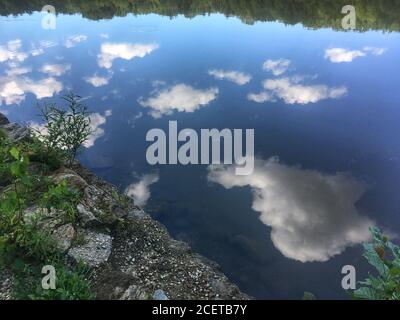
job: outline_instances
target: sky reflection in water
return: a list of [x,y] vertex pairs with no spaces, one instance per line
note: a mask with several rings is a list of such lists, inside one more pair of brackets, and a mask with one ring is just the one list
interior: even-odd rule
[[[397,195],[399,176],[399,125],[400,41],[398,33],[367,32],[363,33],[333,31],[329,29],[309,30],[300,25],[286,26],[280,23],[267,22],[245,25],[240,20],[216,14],[206,17],[168,19],[156,15],[117,17],[110,20],[91,21],[78,16],[58,15],[56,31],[47,31],[40,28],[41,13],[17,17],[2,17],[0,33],[0,109],[14,121],[24,122],[40,128],[35,102],[53,101],[61,93],[71,90],[85,98],[92,111],[92,135],[85,145],[87,149],[81,158],[84,164],[132,196],[166,226],[175,237],[189,242],[196,250],[221,264],[223,271],[246,292],[259,298],[301,298],[303,291],[310,291],[322,298],[346,297],[340,285],[342,265],[357,265],[359,278],[365,275],[366,267],[362,260],[358,244],[368,239],[368,226],[375,224],[394,234],[400,225]],[[167,129],[169,120],[177,120],[179,128],[244,128],[255,128],[256,169],[250,177],[235,176],[232,167],[182,166],[151,167],[145,162],[146,132],[153,127]]]

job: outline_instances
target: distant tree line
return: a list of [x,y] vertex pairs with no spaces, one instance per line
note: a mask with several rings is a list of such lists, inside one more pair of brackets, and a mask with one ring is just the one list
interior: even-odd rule
[[[341,8],[346,5],[351,4],[355,6],[357,11],[357,30],[362,31],[372,30],[393,31],[400,31],[400,1],[396,0],[337,0],[161,0],[52,0],[51,4],[56,8],[57,13],[70,14],[81,13],[84,17],[95,20],[111,18],[115,16],[125,16],[130,13],[136,15],[153,13],[171,17],[181,14],[189,18],[213,13],[221,13],[227,16],[236,16],[245,23],[250,24],[260,21],[278,21],[288,24],[295,24],[300,23],[309,28],[326,28],[341,29]],[[45,5],[49,4],[47,0],[16,1],[12,0],[0,0],[0,15],[16,15],[38,11]]]

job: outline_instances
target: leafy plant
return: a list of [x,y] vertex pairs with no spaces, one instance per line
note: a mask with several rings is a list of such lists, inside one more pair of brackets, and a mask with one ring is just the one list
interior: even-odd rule
[[316,298],[314,294],[310,292],[304,292],[302,300],[316,300]]
[[7,208],[7,211],[11,211],[17,214],[13,218],[20,220],[22,219],[22,211],[26,203],[23,194],[29,190],[32,185],[32,183],[27,171],[29,162],[29,158],[25,155],[16,147],[12,147],[9,151],[9,155],[11,156],[8,160],[7,165],[3,168],[4,172],[8,172],[12,183],[11,188],[4,193],[8,196],[2,202],[0,206],[1,209]]
[[48,191],[44,193],[40,202],[41,206],[49,211],[53,208],[64,212],[69,223],[75,221],[76,215],[76,207],[79,202],[81,195],[77,190],[69,188],[65,180],[57,185],[51,185],[48,190]]
[[[25,208],[35,202],[42,207],[49,209],[53,208],[65,212],[67,218],[72,222],[75,218],[75,208],[80,199],[80,193],[68,187],[65,181],[57,185],[48,183],[46,177],[31,174],[29,168],[30,163],[28,154],[35,154],[34,149],[25,144],[19,144],[11,145],[5,135],[0,134],[0,176],[1,180],[0,199],[0,268],[8,267],[13,272],[14,297],[24,299],[89,299],[93,298],[90,288],[90,283],[86,276],[87,272],[83,265],[69,266],[65,263],[63,255],[59,250],[51,234],[51,230],[39,226],[39,215],[33,217],[27,222],[23,215]],[[57,268],[57,290],[44,290],[41,286],[41,267],[49,263]],[[38,189],[42,196],[38,197]]]
[[41,113],[42,117],[45,121],[45,129],[36,131],[40,138],[44,143],[48,150],[52,151],[57,150],[63,154],[68,165],[71,166],[76,157],[78,152],[82,145],[88,138],[91,133],[90,119],[88,109],[85,105],[81,104],[81,97],[71,93],[61,98],[68,103],[66,111],[55,104],[51,104],[41,107]]
[[128,209],[131,204],[132,199],[131,201],[130,199],[127,195],[123,194],[120,194],[114,190],[112,192],[113,199],[114,198],[120,206],[126,210],[127,209]]
[[370,229],[373,236],[373,243],[368,243],[364,244],[364,253],[363,255],[367,260],[376,270],[376,275],[369,274],[368,278],[364,281],[360,282],[361,287],[354,291],[353,296],[356,299],[381,300],[400,300],[400,247],[389,241],[387,237],[383,235],[379,229],[374,227]]
[[43,173],[48,173],[56,170],[60,168],[63,164],[64,159],[64,155],[62,151],[56,148],[47,148],[44,143],[35,137],[28,143],[24,143],[21,145],[21,149],[28,154],[31,161],[41,165]]
[[90,283],[88,279],[88,269],[84,264],[80,263],[72,270],[66,268],[62,262],[56,262],[54,265],[56,272],[56,289],[52,290],[44,290],[41,285],[41,282],[36,280],[42,278],[41,269],[41,265],[35,265],[25,264],[19,273],[20,276],[15,284],[14,291],[15,297],[18,299],[43,300],[86,300],[93,299],[94,297],[90,289]]
[[6,185],[9,179],[9,171],[8,167],[7,162],[10,156],[9,151],[9,142],[6,135],[3,130],[0,129],[0,186],[2,185]]

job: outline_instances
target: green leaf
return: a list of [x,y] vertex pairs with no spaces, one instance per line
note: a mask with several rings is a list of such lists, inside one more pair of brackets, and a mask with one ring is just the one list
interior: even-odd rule
[[390,275],[394,277],[399,276],[400,276],[400,268],[395,267],[390,270]]
[[354,296],[356,299],[371,300],[376,300],[376,297],[373,289],[366,287],[362,287],[354,291]]
[[20,153],[18,149],[14,147],[10,150],[10,153],[15,160],[19,160],[19,157]]
[[365,248],[364,256],[371,265],[375,267],[381,276],[386,277],[387,277],[389,273],[389,269],[385,264],[384,262],[380,257],[375,250],[375,248],[374,244],[364,244],[364,250]]
[[10,171],[12,175],[17,177],[19,176],[21,172],[20,167],[18,163],[12,163],[10,166]]
[[314,294],[309,292],[304,292],[302,300],[316,300],[316,298]]

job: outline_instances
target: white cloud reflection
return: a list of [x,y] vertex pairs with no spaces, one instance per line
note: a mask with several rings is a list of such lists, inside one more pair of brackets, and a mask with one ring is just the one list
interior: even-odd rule
[[54,41],[46,40],[41,40],[38,45],[34,44],[31,44],[31,48],[30,53],[32,56],[38,56],[44,54],[46,48],[47,49],[58,45],[58,43]]
[[365,47],[362,49],[366,52],[369,52],[374,55],[377,56],[379,56],[383,54],[386,50],[385,48],[373,47],[367,47],[369,46]]
[[308,77],[299,75],[295,76],[275,79],[268,79],[263,82],[263,86],[265,90],[258,93],[249,93],[246,98],[257,103],[262,103],[270,101],[274,102],[279,99],[283,100],[286,104],[303,104],[316,103],[322,100],[331,99],[337,99],[346,95],[348,91],[345,86],[335,87],[330,87],[324,84],[302,84]]
[[226,71],[218,69],[212,69],[214,70],[209,70],[208,73],[209,75],[214,77],[219,80],[227,80],[232,82],[238,85],[244,85],[250,82],[252,78],[252,76],[238,71]]
[[376,56],[382,55],[385,51],[385,48],[371,47],[366,46],[361,50],[351,50],[343,48],[330,48],[325,50],[325,59],[329,60],[333,63],[340,63],[351,62],[355,59],[359,57],[365,57],[369,53]]
[[98,56],[98,63],[100,67],[108,69],[112,67],[113,61],[118,58],[126,60],[130,60],[137,57],[142,58],[149,54],[155,50],[158,49],[159,45],[155,43],[146,44],[134,43],[102,43],[100,53]]
[[40,72],[48,74],[52,76],[56,76],[57,77],[61,76],[71,69],[71,64],[45,64],[40,68]]
[[83,145],[87,148],[90,148],[94,146],[95,142],[105,134],[105,130],[100,126],[104,125],[107,121],[107,118],[111,116],[112,114],[112,110],[106,110],[104,114],[105,115],[103,115],[99,113],[93,113],[89,116],[90,120],[90,125],[92,132],[87,141],[85,141]]
[[56,46],[57,44],[56,42],[47,40],[42,40],[37,43],[31,43],[30,45],[31,49],[26,52],[22,50],[22,42],[20,39],[16,39],[7,42],[6,44],[0,45],[0,62],[8,62],[10,67],[17,67],[23,62],[30,56],[38,56],[44,54],[45,49]]
[[272,72],[275,76],[279,76],[285,73],[289,67],[291,62],[289,61],[291,60],[283,59],[273,60],[269,59],[264,62],[263,67],[264,70]]
[[77,34],[79,35],[73,35],[68,37],[65,42],[64,44],[66,48],[72,48],[74,47],[81,42],[83,42],[87,40],[88,38],[87,36],[82,34]]
[[108,84],[111,78],[111,75],[105,76],[99,76],[96,74],[95,74],[92,76],[84,78],[85,81],[95,87],[100,87],[104,86]]
[[302,104],[315,103],[321,100],[330,99],[335,99],[340,98],[347,94],[347,88],[343,86],[339,87],[329,87],[323,84],[307,85],[299,83],[301,82],[295,77],[293,78],[269,79],[264,81],[263,84],[264,88],[273,96],[281,99],[288,104]]
[[32,93],[38,99],[50,97],[59,92],[63,89],[63,84],[53,77],[61,75],[70,69],[71,65],[59,65],[45,64],[39,71],[46,73],[49,77],[42,79],[34,79],[27,75],[32,72],[32,67],[28,66],[20,66],[30,55],[35,56],[43,53],[45,49],[58,45],[52,41],[43,40],[36,44],[31,44],[31,50],[27,52],[22,52],[22,42],[19,38],[14,40],[9,41],[4,45],[0,45],[0,62],[7,62],[9,68],[5,70],[5,75],[0,76],[0,105],[4,103],[5,105],[18,104],[25,100],[27,93]]
[[261,92],[257,94],[254,93],[250,93],[247,95],[247,99],[251,101],[253,101],[257,103],[263,103],[269,101],[274,101],[274,99],[272,95],[266,92]]
[[134,199],[135,204],[139,206],[145,206],[147,202],[150,197],[150,189],[149,189],[151,185],[159,181],[159,177],[158,173],[151,173],[153,174],[148,174],[143,176],[139,182],[135,183],[132,184],[127,187],[125,191],[128,196]]
[[30,78],[25,76],[21,77],[17,76],[7,76],[5,77],[0,77],[0,106],[3,102],[7,105],[18,104],[25,100],[26,93],[31,93],[35,95],[37,99],[40,99],[48,97],[52,97],[55,93],[59,93],[63,87],[62,83],[51,77],[40,80],[34,80]]
[[152,97],[151,97],[146,100],[141,97],[138,101],[143,107],[152,108],[150,115],[155,118],[159,118],[163,115],[171,115],[174,111],[183,112],[193,112],[199,109],[200,107],[205,106],[217,98],[219,92],[218,88],[214,87],[207,89],[197,89],[185,84],[178,84],[166,89],[156,89]]
[[17,63],[15,64],[20,63],[24,61],[28,58],[28,54],[20,50],[22,46],[22,41],[19,39],[15,39],[17,40],[13,40],[6,42],[8,43],[4,45],[0,45],[0,62],[11,61],[9,62]]
[[355,205],[366,190],[366,186],[341,172],[333,175],[323,174],[314,170],[307,170],[282,164],[274,157],[266,161],[256,159],[254,174],[247,176],[236,176],[234,166],[209,166],[208,180],[220,184],[226,188],[250,186],[253,194],[253,200],[252,209],[260,213],[260,219],[263,223],[271,228],[271,238],[274,245],[284,256],[303,262],[326,261],[336,255],[341,253],[349,246],[369,240],[369,233],[368,228],[374,224],[369,218],[360,215]]
[[33,71],[31,67],[22,67],[14,66],[7,70],[6,69],[6,74],[11,77],[13,76],[17,76],[27,74]]
[[363,51],[357,50],[349,50],[342,48],[330,48],[325,51],[325,58],[330,60],[331,62],[336,63],[351,62],[358,57],[362,57],[366,55]]

